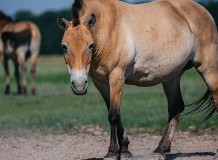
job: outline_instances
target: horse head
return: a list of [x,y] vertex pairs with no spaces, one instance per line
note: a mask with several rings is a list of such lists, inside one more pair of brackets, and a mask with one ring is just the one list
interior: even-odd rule
[[61,17],[58,18],[57,21],[58,24],[61,29],[64,30],[64,34],[62,40],[62,46],[64,54],[64,57],[70,77],[72,91],[77,95],[81,95],[86,94],[88,86],[87,77],[89,70],[91,61],[95,46],[95,44],[90,30],[94,26],[96,19],[95,15],[93,14],[92,14],[88,16],[86,20],[82,21],[77,20],[69,21]]
[[1,32],[5,25],[11,22],[12,22],[12,18],[8,16],[6,16],[1,10],[0,12],[0,32]]

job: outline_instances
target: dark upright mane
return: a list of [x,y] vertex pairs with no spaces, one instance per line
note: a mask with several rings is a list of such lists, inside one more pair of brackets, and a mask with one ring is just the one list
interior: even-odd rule
[[82,8],[83,4],[82,0],[75,0],[75,1],[72,6],[72,13],[73,25],[76,26],[80,24],[79,16],[79,12]]
[[1,10],[0,13],[0,20],[7,20],[8,22],[12,22],[12,18],[8,16],[6,16]]

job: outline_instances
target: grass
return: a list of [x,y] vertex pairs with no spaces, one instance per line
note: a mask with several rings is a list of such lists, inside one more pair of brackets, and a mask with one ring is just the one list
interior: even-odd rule
[[[25,96],[6,96],[2,93],[4,89],[2,77],[0,80],[0,136],[14,136],[35,135],[63,133],[69,133],[75,129],[85,125],[97,125],[107,130],[108,130],[109,126],[107,118],[107,111],[103,100],[98,92],[89,80],[89,87],[88,94],[84,96],[75,96],[71,91],[69,84],[69,77],[62,57],[40,57],[38,66],[37,77],[37,95],[33,96],[29,95]],[[163,131],[166,125],[167,119],[167,101],[161,85],[153,87],[143,88],[132,86],[125,86],[121,112],[124,125],[128,132],[133,134],[141,132],[147,132],[151,133]],[[190,70],[183,76],[181,86],[185,103],[187,104],[195,101],[202,96],[206,89],[205,85],[199,75],[194,70]],[[200,115],[186,116],[184,117],[179,126],[179,130],[183,130],[204,131],[205,129],[212,128],[218,131],[218,120],[210,120],[202,124],[203,115],[199,114]],[[14,78],[11,77],[13,92],[16,88]]]

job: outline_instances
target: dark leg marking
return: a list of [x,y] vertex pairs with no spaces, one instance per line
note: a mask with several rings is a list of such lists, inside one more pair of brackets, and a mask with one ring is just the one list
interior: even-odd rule
[[163,83],[163,85],[164,91],[167,97],[168,103],[168,113],[169,115],[168,124],[163,136],[158,146],[154,151],[156,153],[164,154],[165,153],[170,152],[171,143],[173,139],[174,132],[176,128],[181,117],[181,113],[183,112],[184,108],[184,104],[181,93],[180,88],[180,79],[182,74],[170,82]]

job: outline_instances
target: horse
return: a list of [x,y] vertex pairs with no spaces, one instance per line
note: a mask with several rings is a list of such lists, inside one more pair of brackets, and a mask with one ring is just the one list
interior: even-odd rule
[[134,5],[117,0],[75,0],[72,6],[72,20],[69,21],[62,17],[57,17],[57,22],[59,26],[64,32],[61,44],[62,45],[64,57],[70,77],[71,89],[77,95],[83,95],[87,93],[88,84],[87,77],[90,76],[95,86],[99,91],[105,101],[108,111],[108,118],[111,130],[110,144],[105,158],[124,157],[132,156],[128,148],[129,142],[122,123],[120,111],[124,84],[146,87],[162,84],[165,93],[168,101],[168,121],[166,129],[154,153],[160,155],[170,152],[171,144],[176,127],[182,116],[185,106],[180,89],[180,80],[183,73],[187,70],[194,67],[202,77],[208,88],[206,94],[198,101],[192,104],[192,111],[194,112],[205,109],[207,113],[204,119],[208,119],[218,111],[218,36],[215,23],[208,11],[199,4],[190,0],[159,0],[147,3]]
[[[5,90],[4,94],[10,94],[9,71],[9,69],[8,62],[10,58],[13,62],[15,68],[15,72],[14,74],[16,79],[17,85],[17,94],[27,94],[27,78],[26,74],[27,70],[25,62],[29,59],[30,59],[31,67],[30,71],[31,75],[31,93],[34,95],[36,91],[35,86],[35,78],[37,59],[40,48],[41,39],[41,35],[39,29],[34,23],[28,21],[24,21],[22,22],[15,22],[17,23],[11,22],[5,24],[1,32],[1,39],[3,46],[3,64],[4,70]],[[22,73],[22,85],[21,87],[20,76],[20,70]]]

